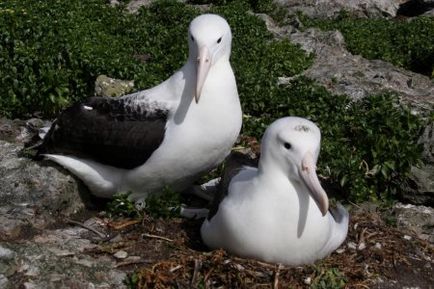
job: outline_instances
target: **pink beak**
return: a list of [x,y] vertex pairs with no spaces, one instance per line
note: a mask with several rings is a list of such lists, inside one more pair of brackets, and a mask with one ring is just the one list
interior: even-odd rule
[[199,51],[199,55],[197,59],[197,79],[196,88],[195,99],[196,103],[198,103],[201,95],[203,86],[207,77],[209,70],[211,66],[211,57],[210,57],[208,48],[206,46],[202,46]]
[[322,187],[319,181],[318,177],[316,173],[316,165],[313,156],[311,152],[307,152],[304,157],[302,161],[301,169],[299,171],[303,181],[309,190],[310,195],[315,201],[323,216],[325,216],[328,211],[329,205],[329,201],[326,193]]

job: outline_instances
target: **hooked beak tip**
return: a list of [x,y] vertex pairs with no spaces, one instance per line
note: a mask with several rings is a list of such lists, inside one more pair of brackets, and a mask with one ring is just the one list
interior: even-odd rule
[[316,166],[315,162],[311,153],[307,153],[302,162],[301,167],[300,173],[303,180],[308,189],[309,193],[317,205],[323,217],[327,214],[329,207],[329,201],[326,193],[322,187],[319,181],[318,177],[316,173]]

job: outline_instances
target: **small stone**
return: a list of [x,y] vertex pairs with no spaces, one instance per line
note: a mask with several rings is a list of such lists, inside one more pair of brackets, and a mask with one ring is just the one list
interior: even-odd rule
[[306,285],[310,285],[312,281],[311,277],[308,277],[303,280],[303,281]]
[[2,274],[0,274],[0,288],[5,288],[8,282],[8,278]]
[[128,253],[125,251],[121,250],[117,252],[113,255],[113,256],[118,259],[124,259],[128,257]]
[[345,249],[343,248],[339,249],[338,250],[337,248],[336,253],[341,254],[345,252]]
[[10,260],[14,258],[15,256],[15,252],[11,250],[0,245],[0,260]]
[[380,250],[382,249],[382,247],[381,243],[377,242],[374,246],[375,249]]
[[29,282],[25,282],[23,285],[23,288],[26,289],[37,289],[37,286],[33,283]]
[[139,256],[129,256],[123,261],[128,262],[137,262],[141,260],[142,258]]
[[360,250],[362,250],[366,248],[366,244],[363,242],[362,242],[358,245],[357,249]]
[[405,235],[402,237],[406,240],[410,240],[413,238],[411,236]]
[[348,248],[355,250],[356,250],[357,246],[357,244],[353,242],[348,242],[347,247],[348,245]]

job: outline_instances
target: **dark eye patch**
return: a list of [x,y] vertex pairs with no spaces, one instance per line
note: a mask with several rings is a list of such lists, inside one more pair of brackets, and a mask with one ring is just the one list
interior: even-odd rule
[[290,143],[286,142],[284,144],[285,149],[289,150],[290,148],[291,150],[292,146]]
[[222,38],[221,36],[217,41],[218,44],[221,42]]

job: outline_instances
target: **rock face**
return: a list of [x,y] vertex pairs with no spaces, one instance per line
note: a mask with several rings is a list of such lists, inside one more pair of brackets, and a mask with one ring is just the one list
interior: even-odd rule
[[430,207],[422,206],[418,206],[407,204],[407,205],[399,203],[393,207],[393,212],[396,218],[398,228],[409,230],[414,232],[422,239],[428,240],[429,242],[434,243],[434,209]]
[[300,0],[274,0],[274,2],[285,8],[292,14],[300,12],[310,17],[317,18],[335,18],[343,11],[347,12],[357,17],[385,17],[390,18],[398,15],[411,16],[417,16],[425,13],[429,13],[434,7],[433,1],[413,0],[370,0],[366,1],[348,0],[337,0],[333,1],[327,0],[310,0],[306,1]]
[[366,1],[348,0],[338,0],[334,1],[326,0],[310,0],[306,1],[300,0],[275,0],[274,2],[288,9],[290,12],[295,13],[299,11],[310,17],[321,18],[332,18],[337,16],[342,11],[346,11],[359,17],[382,17],[380,16],[392,17],[396,16],[398,10],[402,0],[370,0]]
[[[297,44],[308,53],[313,53],[315,57],[313,65],[302,73],[303,75],[315,80],[334,94],[346,94],[355,101],[368,95],[385,91],[391,91],[397,93],[403,102],[411,107],[417,112],[428,113],[434,105],[434,86],[429,77],[396,67],[391,64],[381,60],[369,60],[357,55],[353,55],[346,49],[344,37],[339,31],[323,31],[315,28],[311,28],[301,32],[294,27],[277,27],[269,17],[261,15],[270,31],[278,37],[285,37]],[[293,78],[280,77],[279,84],[285,84]]]
[[428,77],[396,67],[391,64],[381,60],[369,60],[357,55],[353,55],[346,50],[344,38],[340,32],[336,31],[330,31],[326,32],[314,28],[301,32],[297,32],[289,35],[290,40],[295,43],[300,44],[305,51],[315,54],[315,60],[313,65],[309,69],[304,72],[304,75],[317,81],[326,87],[332,92],[338,94],[345,94],[356,100],[371,94],[383,91],[392,91],[397,93],[401,97],[402,101],[419,112],[426,112],[430,110],[434,104],[434,86],[432,82]]
[[412,185],[407,189],[408,193],[404,196],[403,200],[407,201],[414,204],[423,204],[428,205],[434,207],[434,137],[434,123],[430,123],[425,129],[419,141],[423,144],[423,164],[419,167],[412,167],[411,173],[412,179]]
[[97,247],[92,237],[88,236],[89,232],[85,229],[77,227],[68,227],[63,229],[53,230],[45,230],[28,240],[19,242],[6,242],[0,243],[0,288],[8,289],[23,288],[52,289],[65,288],[93,288],[108,289],[126,288],[123,282],[126,277],[126,273],[116,269],[115,259],[102,255],[93,256],[87,252]]
[[116,97],[124,95],[130,93],[134,88],[134,81],[119,80],[115,79],[109,77],[104,75],[97,76],[95,83],[95,95],[97,96]]
[[[67,225],[69,219],[81,211],[85,210],[86,190],[82,184],[61,168],[44,162],[36,162],[24,156],[22,151],[24,144],[35,134],[35,130],[46,123],[36,119],[28,121],[0,119],[0,289],[26,288],[45,289],[70,288],[125,288],[123,281],[126,276],[125,272],[116,269],[114,259],[106,256],[99,256],[93,257],[84,251],[93,249],[101,237],[97,238],[87,230],[80,227]],[[49,228],[61,226],[65,228],[54,230]],[[93,226],[91,219],[84,223]]]
[[[339,31],[322,31],[314,27],[301,32],[295,26],[289,27],[277,27],[271,18],[261,13],[260,17],[265,21],[268,29],[277,37],[290,39],[294,43],[299,44],[302,49],[309,53],[313,53],[315,57],[313,65],[301,74],[317,81],[334,94],[345,94],[355,101],[369,95],[389,91],[396,93],[399,97],[401,102],[411,108],[413,112],[425,116],[430,114],[434,107],[434,83],[429,77],[396,67],[391,64],[381,60],[369,60],[357,55],[353,55],[346,49],[344,37]],[[424,147],[424,152],[422,158],[423,162],[421,166],[411,168],[411,183],[402,199],[415,204],[421,204],[434,205],[434,125],[431,118],[420,139]],[[286,84],[294,78],[280,77],[279,84]]]
[[13,239],[30,231],[42,228],[53,222],[53,216],[69,216],[83,209],[84,205],[80,197],[81,184],[75,181],[73,177],[66,173],[60,168],[36,162],[22,155],[23,144],[27,141],[32,134],[24,121],[13,121],[2,119],[0,123],[0,201],[0,240]]

